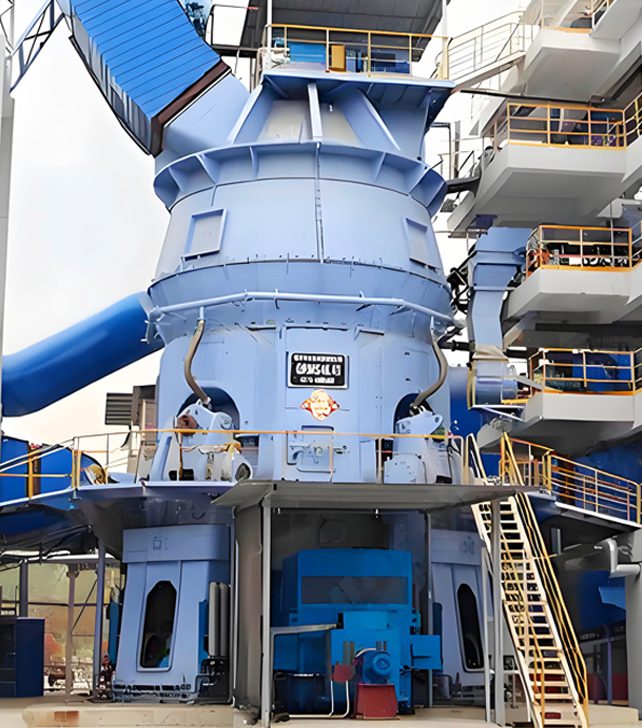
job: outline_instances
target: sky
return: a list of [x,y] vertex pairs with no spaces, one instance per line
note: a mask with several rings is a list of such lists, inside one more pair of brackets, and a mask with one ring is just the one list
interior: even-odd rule
[[[122,130],[71,45],[66,26],[59,27],[15,92],[15,116],[4,344],[5,353],[14,352],[83,319],[133,292],[144,290],[151,281],[169,217],[167,211],[153,193],[153,160],[142,152]],[[104,405],[106,392],[129,392],[133,386],[155,382],[160,356],[158,352],[37,413],[20,418],[6,418],[3,423],[4,433],[39,443],[61,441],[77,434],[104,432]],[[471,0],[451,0],[448,19],[448,34],[454,36],[515,9],[519,0],[493,0],[492,4]],[[440,116],[440,120],[463,119],[464,134],[470,118],[470,97],[453,96]],[[438,235],[445,267],[449,268],[465,256],[465,242]],[[224,7],[218,9],[218,28],[229,28],[233,34],[244,12]],[[16,19],[18,29],[41,2],[26,1],[17,4],[23,14]],[[221,0],[225,5],[246,4],[246,0]],[[445,226],[439,217],[434,225],[438,231]]]

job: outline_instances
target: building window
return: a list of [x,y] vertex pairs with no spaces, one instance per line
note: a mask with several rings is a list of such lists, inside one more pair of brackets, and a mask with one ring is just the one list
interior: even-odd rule
[[168,581],[159,581],[148,593],[146,602],[143,635],[141,647],[140,664],[141,668],[168,668],[170,664],[170,658],[177,594],[175,587]]
[[470,586],[462,583],[457,590],[457,600],[461,641],[463,651],[464,665],[465,670],[478,670],[483,668],[484,660],[482,642],[476,596]]

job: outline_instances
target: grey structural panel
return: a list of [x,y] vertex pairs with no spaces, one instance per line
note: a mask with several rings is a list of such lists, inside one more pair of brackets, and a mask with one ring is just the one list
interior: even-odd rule
[[522,486],[492,486],[439,484],[435,485],[393,485],[302,483],[239,483],[216,500],[217,506],[228,506],[243,509],[263,502],[274,508],[303,508],[337,510],[361,510],[374,508],[384,510],[421,510],[432,511],[495,500],[503,500],[519,492],[532,493],[538,490]]

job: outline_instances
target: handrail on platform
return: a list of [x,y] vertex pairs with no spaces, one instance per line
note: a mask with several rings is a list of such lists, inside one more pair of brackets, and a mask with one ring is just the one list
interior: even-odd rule
[[561,504],[600,515],[642,524],[641,485],[635,481],[558,454],[552,448],[504,435],[500,442],[500,477],[504,483],[535,487],[548,492]]
[[[489,483],[476,441],[472,436],[466,438],[446,431],[428,434],[362,433],[344,432],[320,429],[299,430],[215,430],[180,428],[133,430],[75,437],[65,445],[35,449],[25,456],[0,465],[0,489],[4,478],[21,478],[25,480],[23,497],[27,500],[41,493],[32,486],[31,474],[41,471],[40,463],[53,452],[67,451],[69,455],[65,472],[34,477],[49,477],[67,480],[65,487],[71,490],[90,485],[98,486],[122,481],[125,473],[129,474],[126,482],[137,483],[148,479],[151,465],[162,439],[169,435],[175,443],[177,455],[177,479],[182,480],[187,468],[185,458],[201,446],[208,451],[242,455],[250,461],[257,462],[259,450],[263,441],[277,442],[277,451],[282,449],[282,457],[286,458],[288,445],[298,445],[297,438],[305,438],[308,443],[316,437],[329,454],[328,470],[330,478],[329,482],[334,482],[336,452],[344,451],[346,443],[374,443],[375,466],[374,483],[384,483],[384,465],[393,454],[396,441],[433,442],[447,453],[455,481],[468,485],[484,485]],[[202,436],[214,436],[215,444],[205,445]],[[52,492],[50,488],[42,491],[42,495]]]
[[597,269],[601,271],[620,271],[632,268],[639,263],[642,256],[642,240],[638,234],[634,240],[634,230],[628,227],[612,227],[557,225],[543,224],[534,229],[527,243],[525,270],[525,276],[529,277],[538,269],[552,269],[575,270]]
[[[282,67],[295,63],[320,67],[327,72],[350,72],[368,75],[387,74],[414,75],[413,65],[420,61],[430,41],[440,41],[442,45],[442,60],[437,78],[444,80],[449,78],[448,53],[449,37],[430,34],[412,33],[379,30],[287,24],[273,24],[265,27],[262,44],[259,54],[258,73],[269,68]],[[427,73],[419,75],[426,78],[431,74]]]

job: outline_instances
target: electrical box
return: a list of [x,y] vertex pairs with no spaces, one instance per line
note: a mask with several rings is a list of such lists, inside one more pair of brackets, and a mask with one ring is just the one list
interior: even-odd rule
[[0,697],[34,697],[43,695],[44,683],[44,619],[24,618],[12,616],[0,616]]

